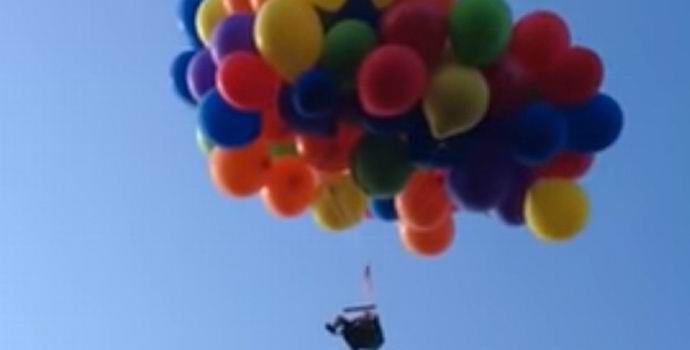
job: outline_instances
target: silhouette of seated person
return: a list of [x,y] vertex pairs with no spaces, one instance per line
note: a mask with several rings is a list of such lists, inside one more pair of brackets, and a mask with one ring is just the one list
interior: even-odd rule
[[378,316],[374,313],[370,311],[366,311],[360,316],[351,320],[346,318],[342,315],[338,316],[334,322],[326,325],[327,330],[333,334],[342,336],[352,350],[376,350],[381,348],[384,343],[384,338],[383,333]]

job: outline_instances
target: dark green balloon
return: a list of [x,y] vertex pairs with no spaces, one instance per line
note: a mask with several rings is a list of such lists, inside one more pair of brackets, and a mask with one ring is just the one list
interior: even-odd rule
[[505,50],[509,42],[512,28],[512,15],[509,7],[504,0],[463,0],[456,3],[452,10],[450,21],[451,40],[457,60],[463,64],[476,67],[485,67],[496,61]]
[[351,171],[356,182],[363,191],[374,198],[391,198],[398,194],[404,187],[413,170],[412,165],[407,154],[407,148],[404,142],[397,138],[393,137],[365,136],[360,142],[354,152],[351,167]]
[[338,23],[329,30],[325,37],[324,46],[321,62],[321,67],[340,78],[352,77],[363,58],[376,47],[377,39],[376,34],[372,28],[364,22],[357,20],[345,20]]

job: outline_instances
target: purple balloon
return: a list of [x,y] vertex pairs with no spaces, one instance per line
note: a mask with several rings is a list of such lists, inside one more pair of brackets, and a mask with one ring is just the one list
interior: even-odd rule
[[447,179],[447,185],[452,198],[460,208],[472,211],[485,212],[497,207],[510,191],[513,180],[515,165],[505,153],[488,148],[476,150],[464,165],[453,167]]
[[497,211],[498,214],[506,224],[514,226],[521,226],[525,223],[524,208],[527,192],[534,182],[533,177],[528,170],[523,168],[516,171],[515,178],[513,182],[512,187],[505,197],[498,206]]
[[187,80],[190,92],[195,99],[199,101],[203,98],[204,94],[214,88],[216,84],[216,65],[212,58],[209,49],[204,49],[197,52],[190,62],[187,74]]
[[216,62],[220,62],[226,55],[239,51],[256,51],[253,35],[254,20],[254,16],[250,14],[236,14],[227,18],[216,27],[211,40],[210,46],[213,57]]

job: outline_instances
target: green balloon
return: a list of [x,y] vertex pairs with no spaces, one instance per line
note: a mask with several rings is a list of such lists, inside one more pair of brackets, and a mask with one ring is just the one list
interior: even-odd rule
[[360,63],[369,52],[375,48],[377,40],[376,34],[372,28],[363,21],[355,20],[345,20],[338,23],[330,29],[326,35],[324,43],[324,48],[321,59],[321,67],[340,78],[352,77]]
[[463,64],[475,67],[485,67],[496,61],[505,50],[510,39],[512,27],[512,15],[509,7],[504,0],[463,0],[456,3],[452,9],[450,26],[451,40],[456,57]]
[[406,145],[400,139],[393,137],[366,136],[359,143],[354,152],[351,167],[353,177],[360,188],[369,195],[376,198],[392,198],[403,190],[409,177],[414,169],[407,155]]
[[296,156],[298,155],[298,151],[296,145],[293,143],[285,143],[283,144],[279,143],[277,144],[273,144],[269,146],[269,151],[272,159],[277,159],[285,157]]
[[201,128],[197,128],[196,133],[196,140],[197,146],[200,151],[203,155],[207,156],[211,153],[215,146],[213,142],[199,129]]

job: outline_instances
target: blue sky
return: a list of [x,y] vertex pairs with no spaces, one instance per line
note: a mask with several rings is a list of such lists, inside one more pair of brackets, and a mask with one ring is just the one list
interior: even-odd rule
[[690,348],[690,203],[690,137],[690,30],[687,1],[557,0],[511,1],[517,14],[542,7],[558,11],[570,22],[577,42],[596,48],[607,61],[606,90],[621,101],[628,116],[622,141],[603,156],[585,184],[594,204],[594,218],[584,235],[569,245],[552,247],[540,244],[523,230],[508,229],[491,219],[473,215],[460,216],[457,243],[448,255],[437,261],[421,261],[408,256],[399,246],[394,227],[369,222],[349,235],[333,237],[316,229],[307,217],[294,221],[277,221],[267,216],[258,201],[229,201],[219,197],[208,182],[203,159],[194,147],[195,112],[177,101],[170,90],[167,72],[170,60],[185,44],[175,25],[176,1],[6,1],[0,10],[0,212],[0,349],[17,350],[339,349],[343,345],[325,334],[321,324],[342,306],[360,300],[359,278],[364,262],[373,260],[382,315],[391,349],[530,349],[534,350],[683,349]]

